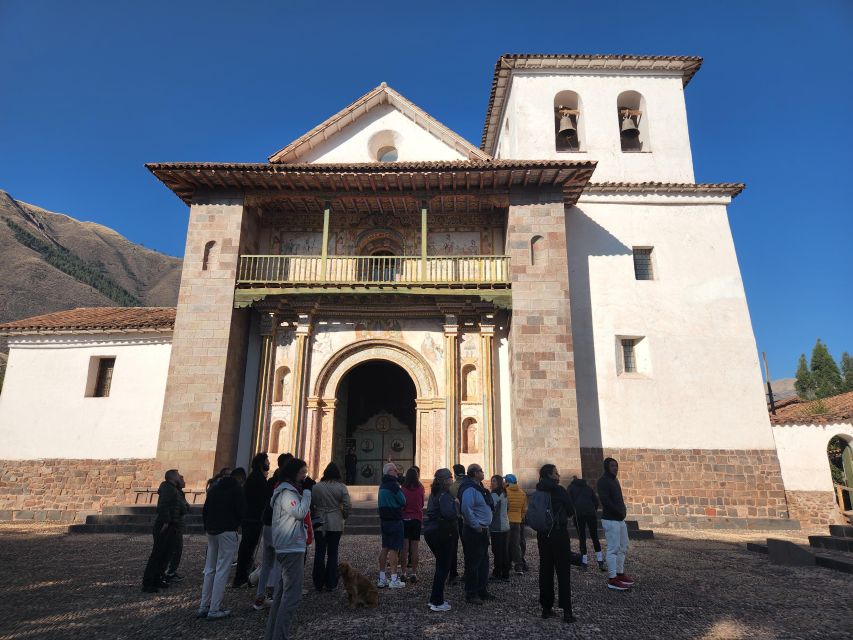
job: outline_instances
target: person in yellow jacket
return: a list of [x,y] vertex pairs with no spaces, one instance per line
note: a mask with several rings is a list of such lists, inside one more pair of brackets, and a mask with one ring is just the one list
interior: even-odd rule
[[508,517],[510,525],[510,537],[509,542],[510,556],[514,566],[515,574],[521,574],[529,570],[525,559],[526,549],[526,527],[524,523],[527,509],[527,497],[523,490],[519,487],[516,476],[512,474],[507,474],[504,479],[507,485],[506,489],[508,504]]

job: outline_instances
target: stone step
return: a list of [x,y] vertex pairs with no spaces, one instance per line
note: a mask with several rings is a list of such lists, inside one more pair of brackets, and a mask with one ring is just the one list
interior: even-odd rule
[[[814,556],[816,565],[825,568],[850,574],[853,574],[853,556],[838,552],[820,551],[812,547],[802,547],[808,549]],[[768,544],[751,542],[746,545],[749,551],[768,554]]]
[[849,538],[853,538],[853,526],[839,525],[830,525],[829,529],[831,537]]
[[[146,524],[122,523],[113,523],[111,524],[77,524],[69,526],[69,533],[80,534],[99,534],[103,533],[116,534],[144,534],[151,535],[152,531],[152,526],[150,523]],[[199,525],[189,525],[185,527],[184,533],[188,535],[199,534],[204,534],[203,526]]]
[[[86,516],[86,524],[143,524],[149,527],[153,525],[154,517],[148,514],[118,515],[109,514],[107,515],[100,514]],[[189,514],[183,518],[185,526],[194,525],[202,525],[202,519],[201,514]]]
[[826,536],[809,536],[809,543],[811,547],[841,551],[853,553],[853,538]]
[[[120,505],[116,506],[107,506],[102,509],[102,515],[148,515],[152,517],[156,516],[156,505]],[[202,505],[190,505],[189,515],[201,515],[202,511]]]

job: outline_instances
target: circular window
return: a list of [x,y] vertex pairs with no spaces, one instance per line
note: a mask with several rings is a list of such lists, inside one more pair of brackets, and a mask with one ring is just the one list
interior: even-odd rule
[[398,152],[396,148],[392,146],[383,146],[377,153],[377,158],[379,162],[393,162],[397,161],[398,157]]

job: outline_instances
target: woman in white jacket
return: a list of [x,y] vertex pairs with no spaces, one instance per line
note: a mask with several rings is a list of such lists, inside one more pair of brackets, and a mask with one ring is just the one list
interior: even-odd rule
[[267,623],[265,640],[287,640],[292,614],[301,599],[304,571],[304,559],[306,551],[307,531],[305,519],[310,509],[312,480],[306,480],[307,470],[306,462],[297,458],[290,459],[281,471],[281,483],[275,488],[271,501],[273,511],[272,526],[272,540],[281,577],[276,585],[269,617]]

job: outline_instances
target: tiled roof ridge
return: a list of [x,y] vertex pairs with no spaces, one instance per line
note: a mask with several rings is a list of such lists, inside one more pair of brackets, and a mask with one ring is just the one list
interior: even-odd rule
[[541,168],[587,166],[595,163],[588,160],[531,160],[509,159],[484,159],[482,160],[442,160],[395,162],[381,163],[377,162],[355,163],[235,163],[213,162],[180,162],[146,163],[145,165],[152,173],[161,170],[204,170],[266,171],[274,173],[328,173],[349,172],[394,173],[423,170],[454,169],[524,168],[529,167]]
[[411,110],[426,121],[443,135],[465,149],[470,156],[486,159],[492,157],[474,145],[398,92],[384,82],[354,101],[278,151],[268,157],[269,163],[281,163],[283,158],[328,128],[334,125],[368,103],[375,97],[383,93],[389,96],[389,105],[392,99],[398,101],[405,107]]
[[[827,425],[845,423],[853,423],[853,390],[830,397],[812,400],[795,399],[782,405],[777,405],[777,415],[770,414],[770,419],[773,424],[780,425]],[[823,403],[827,408],[826,412],[818,414],[809,413],[810,409],[818,402]]]
[[715,192],[733,197],[739,195],[746,187],[745,183],[734,182],[714,183],[688,183],[656,182],[651,181],[647,182],[589,182],[584,191],[589,192],[601,191],[606,192],[628,191],[638,193],[642,192],[673,193]]
[[[697,56],[634,55],[630,54],[542,54],[504,53],[495,64],[493,77],[482,135],[480,148],[488,153],[488,138],[501,75],[515,69],[518,61],[523,60],[578,60],[601,61],[610,60],[617,61],[621,64],[617,69],[638,70],[655,70],[654,62],[683,62],[683,86],[686,86],[702,65],[703,57]],[[599,70],[613,69],[611,67],[597,65],[591,68]],[[625,67],[623,63],[631,61],[638,62],[632,67]],[[652,63],[643,67],[643,63]]]
[[117,331],[168,330],[174,327],[176,307],[78,307],[73,309],[49,313],[0,324],[0,333],[12,335],[32,332]]

